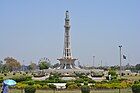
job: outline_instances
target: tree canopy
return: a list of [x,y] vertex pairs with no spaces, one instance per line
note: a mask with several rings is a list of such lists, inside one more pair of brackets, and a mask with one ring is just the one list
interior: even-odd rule
[[29,70],[35,70],[37,67],[38,66],[34,63],[32,61],[28,67]]
[[16,59],[15,59],[11,57],[7,57],[4,59],[5,63],[6,61],[5,66],[7,66],[10,72],[11,71],[18,69],[20,67],[21,67],[20,61],[19,63]]
[[138,64],[135,66],[136,70],[140,70],[140,64]]
[[40,70],[47,69],[50,67],[50,63],[48,59],[46,58],[44,58],[40,60],[39,63],[39,68]]

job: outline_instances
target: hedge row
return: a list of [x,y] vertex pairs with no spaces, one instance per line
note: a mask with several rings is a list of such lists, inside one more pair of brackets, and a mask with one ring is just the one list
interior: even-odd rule
[[32,77],[31,76],[27,76],[21,75],[19,76],[15,76],[10,79],[12,79],[16,81],[17,82],[27,81],[31,80]]

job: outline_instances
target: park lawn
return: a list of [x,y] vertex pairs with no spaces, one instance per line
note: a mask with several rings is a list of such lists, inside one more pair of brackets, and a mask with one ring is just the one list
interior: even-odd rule
[[[79,90],[63,90],[55,91],[55,92],[52,90],[37,90],[36,93],[81,93],[81,91]],[[106,89],[102,90],[91,90],[91,92],[89,93],[119,93],[119,89]],[[16,89],[12,89],[8,92],[11,93],[24,93],[24,91]],[[132,93],[131,89],[121,89],[121,93]]]

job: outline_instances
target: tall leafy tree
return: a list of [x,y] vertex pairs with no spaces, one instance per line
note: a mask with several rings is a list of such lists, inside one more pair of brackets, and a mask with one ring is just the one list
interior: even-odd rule
[[11,57],[7,57],[3,60],[7,63],[4,64],[8,67],[9,71],[11,71],[19,69],[21,66],[20,62],[19,62],[15,59]]
[[136,64],[135,68],[137,69],[135,70],[140,70],[140,64]]
[[45,58],[42,58],[39,62],[39,68],[40,70],[47,69],[50,67],[50,63],[49,59]]
[[37,67],[38,66],[34,63],[32,61],[28,67],[29,70],[35,70]]

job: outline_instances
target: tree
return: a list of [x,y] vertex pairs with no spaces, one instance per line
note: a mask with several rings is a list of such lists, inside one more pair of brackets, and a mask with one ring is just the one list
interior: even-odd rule
[[11,57],[8,57],[3,60],[7,63],[4,64],[9,68],[9,71],[11,71],[19,69],[21,66],[20,62],[19,62],[15,59]]
[[2,70],[3,66],[3,62],[4,61],[0,60],[0,72],[4,71]]
[[58,63],[57,63],[53,65],[53,68],[57,68],[61,65]]
[[35,70],[37,67],[38,66],[34,63],[32,61],[28,67],[29,70]]
[[42,58],[39,62],[39,68],[40,70],[47,69],[50,67],[50,63],[49,59],[45,58]]
[[3,64],[1,69],[2,73],[4,72],[5,73],[9,72],[9,69],[7,65],[5,64]]
[[135,70],[140,70],[140,64],[136,64],[135,68],[137,69]]
[[109,70],[108,75],[115,76],[117,76],[117,74],[115,70]]

